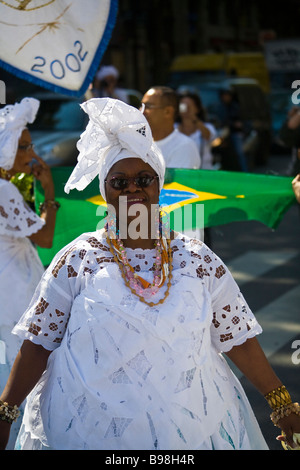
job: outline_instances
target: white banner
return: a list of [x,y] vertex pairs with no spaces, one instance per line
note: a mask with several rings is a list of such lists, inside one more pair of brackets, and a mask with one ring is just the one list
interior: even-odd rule
[[0,0],[0,66],[18,77],[57,92],[79,96],[85,92],[94,76],[110,39],[117,13],[118,0]]
[[265,57],[267,66],[270,71],[290,71],[295,72],[300,70],[300,39],[288,39],[284,40],[276,40],[266,41],[264,45],[265,49]]

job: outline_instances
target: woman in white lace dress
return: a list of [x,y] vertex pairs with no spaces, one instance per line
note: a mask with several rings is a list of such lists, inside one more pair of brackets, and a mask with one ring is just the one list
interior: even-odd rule
[[[20,339],[11,332],[28,306],[36,287],[42,276],[44,269],[33,243],[45,247],[51,246],[54,231],[55,219],[55,210],[46,203],[40,217],[27,205],[23,197],[17,188],[10,180],[16,173],[24,173],[28,174],[32,173],[31,163],[34,158],[38,161],[33,170],[35,177],[41,181],[47,201],[54,199],[54,186],[50,169],[35,153],[32,146],[31,137],[26,125],[34,120],[39,106],[39,101],[32,98],[26,98],[14,105],[8,105],[0,110],[0,390],[2,391],[7,381],[11,368],[22,343]],[[16,436],[16,432],[12,432],[10,446]]]
[[[278,421],[291,441],[292,432],[300,432],[300,420],[297,405],[289,402],[288,394],[270,367],[255,337],[261,329],[223,262],[200,241],[172,232],[170,237],[156,210],[164,178],[164,164],[160,152],[152,141],[150,129],[143,115],[136,109],[113,99],[93,99],[82,105],[91,119],[78,144],[79,154],[78,163],[66,185],[66,191],[75,188],[81,190],[99,174],[101,193],[109,205],[106,228],[83,234],[58,253],[43,277],[27,310],[14,330],[24,341],[1,399],[7,402],[8,422],[0,423],[0,446],[4,448],[9,430],[9,422],[17,416],[16,406],[29,394],[17,445],[17,449],[137,450],[266,449],[266,444],[242,387],[221,355],[225,352],[254,383],[260,392],[277,400],[277,388],[282,392],[281,404],[288,416]],[[273,418],[278,420],[278,404]]]

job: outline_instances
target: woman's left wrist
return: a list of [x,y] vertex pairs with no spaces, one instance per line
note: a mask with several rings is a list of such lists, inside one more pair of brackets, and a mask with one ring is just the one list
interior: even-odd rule
[[45,201],[44,202],[40,204],[39,208],[40,214],[46,211],[48,208],[53,209],[56,211],[60,208],[60,203],[54,199],[45,199]]
[[44,194],[45,200],[54,200],[55,198],[55,193],[54,188],[52,188],[48,190],[47,189],[45,190],[44,188]]
[[293,413],[300,416],[300,406],[297,402],[292,402],[291,396],[284,385],[281,385],[268,393],[264,396],[272,410],[270,417],[272,421],[275,426],[280,427],[278,423],[283,418],[288,416]]

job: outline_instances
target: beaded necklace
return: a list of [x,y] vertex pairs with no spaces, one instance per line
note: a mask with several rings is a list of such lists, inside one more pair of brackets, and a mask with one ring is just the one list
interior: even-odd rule
[[[155,248],[156,254],[154,266],[154,272],[153,281],[151,284],[136,274],[134,269],[130,264],[128,260],[126,250],[122,242],[119,238],[110,238],[106,229],[106,239],[110,249],[110,251],[119,267],[123,278],[126,285],[131,291],[135,295],[144,303],[148,304],[150,307],[163,303],[168,296],[171,285],[172,273],[172,253],[170,245],[170,240],[163,237],[160,237],[155,243]],[[168,277],[167,288],[164,297],[157,302],[148,301],[159,291],[159,288],[163,286]]]

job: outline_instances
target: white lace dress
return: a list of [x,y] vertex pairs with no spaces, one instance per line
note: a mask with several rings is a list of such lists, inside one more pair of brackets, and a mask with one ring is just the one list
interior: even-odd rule
[[[36,232],[43,226],[44,221],[37,216],[25,202],[17,188],[10,182],[0,179],[0,393],[3,390],[16,355],[21,345],[21,340],[16,336],[10,333],[28,306],[38,283],[44,271],[43,266],[33,245],[27,237]],[[10,444],[15,438],[15,431],[19,425],[14,425],[11,435]]]
[[[152,307],[140,302],[128,289],[100,231],[82,235],[58,254],[46,272],[27,311],[14,329],[15,333],[53,351],[49,357],[47,369],[29,397],[17,445],[17,449],[101,449],[108,450],[241,449],[265,449],[266,445],[242,387],[220,353],[229,349],[262,332],[233,279],[220,259],[201,242],[179,235],[172,241],[173,259],[173,278],[169,296],[163,304]],[[148,279],[155,259],[155,250],[126,250],[131,263],[139,274]],[[164,290],[154,300],[163,295]]]

